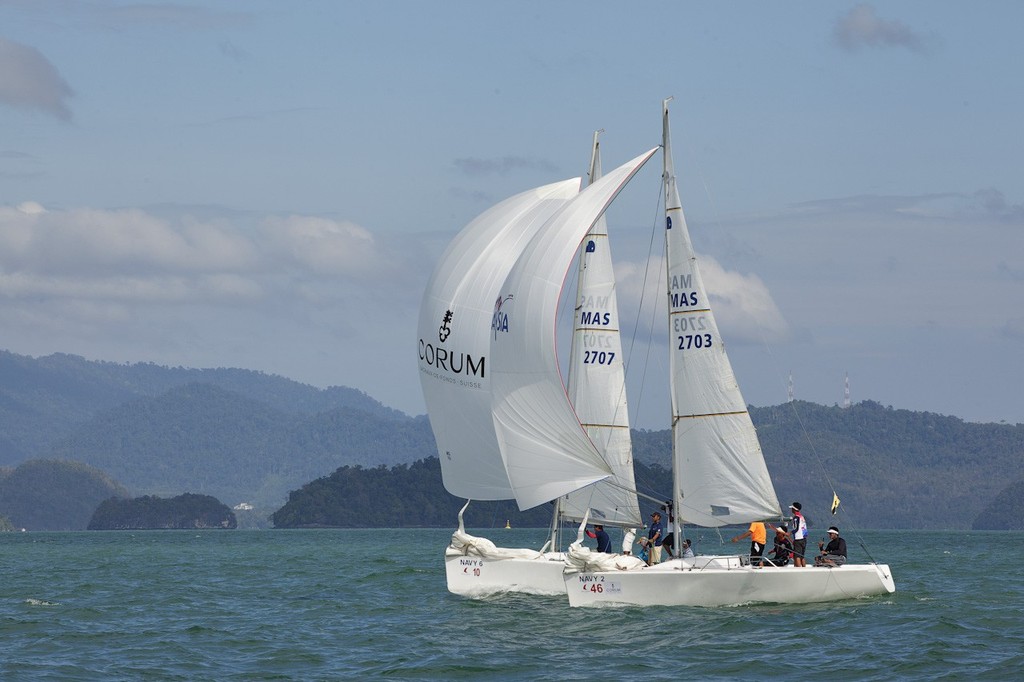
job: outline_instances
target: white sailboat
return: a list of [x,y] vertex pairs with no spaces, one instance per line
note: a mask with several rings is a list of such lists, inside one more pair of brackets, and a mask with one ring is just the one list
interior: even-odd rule
[[[671,151],[667,99],[663,106],[663,137],[669,315],[673,461],[673,505],[680,522],[707,527],[741,524],[782,516],[751,420],[734,375],[699,272],[679,200]],[[839,568],[756,567],[741,556],[699,556],[692,559],[673,559],[654,566],[625,570],[597,568],[578,560],[564,575],[570,606],[589,606],[607,604],[716,606],[757,602],[792,603],[829,601],[895,592],[895,584],[887,564],[847,564]]]
[[[577,245],[642,161],[617,169],[605,180],[595,182],[601,165],[592,161],[591,186],[578,194],[579,178],[529,191],[500,203],[476,219],[459,234],[442,257],[427,288],[420,316],[419,364],[421,380],[441,461],[444,486],[453,494],[473,499],[517,499],[528,494],[531,501],[525,508],[557,499],[556,518],[563,507],[569,519],[592,512],[610,524],[636,525],[640,517],[635,495],[621,491],[633,489],[631,453],[622,454],[622,429],[617,422],[595,424],[594,431],[612,445],[612,465],[580,429],[579,421],[572,417],[578,437],[575,450],[565,451],[554,472],[547,471],[548,461],[528,461],[503,449],[491,409],[493,367],[489,346],[506,331],[506,307],[514,303],[500,293],[501,282],[539,234],[547,235],[575,228]],[[499,547],[489,540],[466,534],[460,511],[459,526],[445,552],[446,572],[449,591],[468,596],[481,596],[504,590],[544,594],[564,594],[564,556],[561,552]],[[617,487],[590,486],[591,493],[568,496],[577,489],[611,476],[622,478]],[[584,406],[601,419],[621,417],[616,411]],[[613,363],[605,357],[603,376],[614,363],[621,375],[621,352]],[[593,294],[593,299],[608,308],[608,294]],[[594,274],[604,274],[595,257]],[[594,242],[607,235],[600,228]],[[616,435],[604,436],[610,428]],[[620,382],[615,399],[622,393]]]

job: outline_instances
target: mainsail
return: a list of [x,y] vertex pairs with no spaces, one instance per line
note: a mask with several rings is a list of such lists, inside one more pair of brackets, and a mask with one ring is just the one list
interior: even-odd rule
[[491,384],[495,430],[508,476],[520,509],[528,509],[609,476],[613,472],[580,424],[568,398],[558,368],[555,337],[558,299],[569,267],[581,241],[619,191],[657,149],[653,149],[609,173],[579,194],[541,228],[512,268],[496,301],[491,348],[492,367]]
[[424,294],[418,326],[418,353],[421,384],[438,450],[445,488],[455,496],[484,500],[509,499],[514,496],[496,438],[491,413],[491,386],[493,367],[490,356],[491,326],[499,290],[508,272],[537,230],[579,193],[580,179],[575,178],[534,189],[507,199],[478,216],[457,235],[439,261]]
[[666,211],[666,248],[668,287],[670,365],[674,486],[674,502],[679,522],[713,527],[781,517],[780,509],[755,431],[730,363],[701,278],[681,207],[671,153],[668,106],[666,101],[663,107],[664,174]]
[[[623,361],[615,281],[605,216],[601,215],[585,238],[578,254],[578,273],[573,336],[568,377],[568,392],[578,418],[612,470],[610,478],[569,494],[558,501],[563,518],[580,522],[587,514],[592,522],[606,525],[637,526],[642,524],[636,492]],[[598,133],[595,133],[588,183],[592,184],[602,176]]]

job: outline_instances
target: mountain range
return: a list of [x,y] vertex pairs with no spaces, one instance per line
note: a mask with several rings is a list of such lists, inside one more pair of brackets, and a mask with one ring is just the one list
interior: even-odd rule
[[[289,493],[340,470],[393,468],[404,486],[435,487],[415,483],[404,467],[437,454],[426,416],[410,416],[387,407],[362,392],[344,386],[321,389],[260,372],[229,368],[205,369],[97,362],[62,354],[36,358],[0,351],[0,515],[29,528],[13,510],[12,487],[1,485],[30,460],[78,462],[102,482],[94,491],[166,496],[188,493],[211,495],[232,506],[246,501],[265,517],[285,503]],[[796,401],[782,405],[750,408],[781,503],[800,500],[809,514],[825,521],[834,493],[842,500],[839,518],[867,528],[969,528],[1005,489],[1010,500],[1021,487],[1007,486],[1024,479],[1024,425],[967,423],[955,417],[896,409],[869,400],[846,408]],[[635,458],[661,472],[669,467],[669,431],[633,430]],[[663,473],[652,473],[657,480],[638,480],[639,487],[666,498],[670,487]],[[436,468],[418,467],[419,476],[436,476]],[[33,487],[45,486],[46,477],[36,474]]]

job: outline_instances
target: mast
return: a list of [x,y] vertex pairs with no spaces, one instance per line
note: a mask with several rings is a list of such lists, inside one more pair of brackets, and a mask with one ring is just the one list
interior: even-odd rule
[[[674,98],[670,97],[663,100],[663,175],[666,217],[666,259],[668,255],[668,230],[671,226],[671,212],[681,211],[681,204],[676,185],[674,166],[671,150],[669,115],[669,102]],[[675,465],[676,458],[674,452],[677,441],[675,434],[677,423],[673,397],[671,412],[671,422],[673,451],[672,482],[672,500],[673,508],[669,517],[675,519],[673,524],[681,527],[678,533],[673,527],[673,555],[679,557],[681,542],[682,484],[679,467]],[[668,284],[668,293],[671,298],[671,285]],[[669,309],[669,318],[672,309],[670,300]],[[666,267],[667,276],[671,279],[671,275]],[[669,322],[671,343],[671,318]]]
[[[592,153],[584,186],[591,186],[601,173],[599,142],[599,136],[603,129],[593,132]],[[575,328],[578,322],[578,313],[574,310],[574,331],[570,348],[569,371],[569,392],[572,396],[575,373],[573,369],[578,366],[578,356],[580,352],[578,338]],[[552,527],[552,549],[556,551],[560,548],[559,535],[563,511],[563,497],[560,496],[554,500],[554,505]],[[577,296],[583,281],[585,265],[581,254],[579,264]]]

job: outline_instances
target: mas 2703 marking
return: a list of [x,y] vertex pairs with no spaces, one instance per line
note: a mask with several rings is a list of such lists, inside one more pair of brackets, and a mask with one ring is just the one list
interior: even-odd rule
[[708,348],[712,346],[712,338],[711,334],[689,334],[685,335],[681,335],[677,337],[679,341],[678,350],[686,350],[698,348]]

